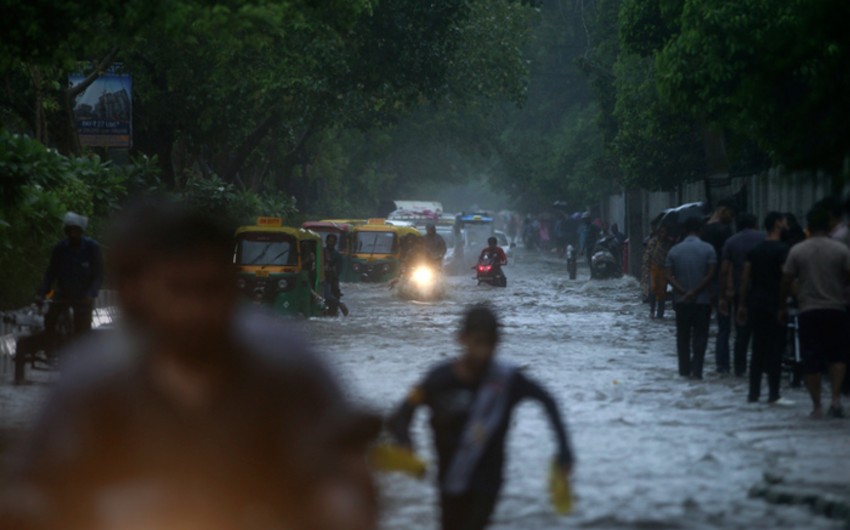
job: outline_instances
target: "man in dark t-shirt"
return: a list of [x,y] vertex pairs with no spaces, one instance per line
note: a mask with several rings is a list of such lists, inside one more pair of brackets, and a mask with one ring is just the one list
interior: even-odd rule
[[[701,233],[701,239],[711,245],[715,250],[718,265],[722,262],[722,250],[727,240],[733,235],[732,224],[737,208],[732,200],[724,200],[719,202],[717,207]],[[717,311],[718,331],[716,341],[715,353],[716,357],[716,365],[718,373],[730,373],[730,349],[729,345],[731,330],[731,315],[727,312],[723,313]],[[719,275],[715,275],[711,289],[713,307],[717,310],[719,299]]]
[[762,375],[767,374],[769,391],[768,403],[777,403],[780,398],[780,382],[782,354],[785,342],[785,332],[783,324],[776,318],[780,305],[780,291],[783,273],[782,268],[788,253],[788,246],[781,241],[783,232],[787,227],[784,215],[777,212],[769,212],[765,219],[766,240],[758,244],[748,253],[741,278],[737,319],[739,326],[749,325],[753,333],[753,350],[750,365],[748,402],[757,402],[760,398]]
[[431,410],[430,421],[439,462],[439,482],[443,530],[480,530],[485,528],[494,509],[502,483],[505,457],[505,441],[513,409],[524,399],[534,399],[542,404],[555,431],[558,450],[557,461],[562,473],[571,473],[573,459],[564,424],[561,420],[556,403],[548,393],[519,370],[495,361],[493,357],[498,339],[498,323],[494,314],[488,309],[479,306],[468,312],[459,338],[466,350],[459,359],[440,364],[428,373],[421,384],[416,387],[388,422],[390,431],[400,444],[409,447],[412,443],[409,431],[416,409],[421,405]]
[[[739,304],[738,295],[740,288],[740,282],[747,255],[755,246],[765,240],[765,233],[756,229],[759,220],[753,215],[746,212],[738,216],[736,223],[738,232],[727,240],[723,248],[723,254],[720,269],[720,278],[718,312],[734,316]],[[747,356],[752,332],[748,325],[737,325],[735,331],[734,350],[732,363],[735,375],[740,377],[746,373]]]

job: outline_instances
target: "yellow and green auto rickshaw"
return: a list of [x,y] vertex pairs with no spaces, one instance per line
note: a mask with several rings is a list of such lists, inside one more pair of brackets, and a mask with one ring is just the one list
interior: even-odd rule
[[308,230],[282,226],[281,218],[259,218],[257,225],[241,227],[236,232],[236,239],[234,261],[238,269],[238,286],[245,298],[257,304],[268,306],[280,314],[309,317],[323,315],[325,310],[324,300],[322,296],[323,269],[322,240],[320,236]]
[[354,228],[352,245],[351,268],[354,281],[379,282],[384,282],[394,279],[398,275],[407,249],[412,248],[412,242],[421,237],[420,232],[412,227],[387,225],[384,219],[370,219],[368,223]]

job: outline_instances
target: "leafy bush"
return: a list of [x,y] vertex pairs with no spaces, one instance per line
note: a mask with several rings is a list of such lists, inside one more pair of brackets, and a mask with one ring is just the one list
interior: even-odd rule
[[41,280],[52,247],[61,237],[61,219],[68,210],[90,217],[89,235],[98,238],[109,216],[127,196],[129,186],[140,186],[144,183],[157,183],[155,160],[141,159],[137,164],[124,168],[115,167],[96,156],[75,158],[67,158],[26,136],[14,135],[0,129],[0,270],[5,271],[0,277],[0,309],[16,308],[29,301]]
[[267,190],[260,193],[244,190],[239,190],[233,185],[225,182],[217,176],[202,178],[194,178],[190,180],[180,194],[187,203],[197,206],[205,210],[222,216],[235,225],[252,224],[258,216],[274,216],[286,219],[290,218],[295,214],[296,210],[293,200],[277,190]]

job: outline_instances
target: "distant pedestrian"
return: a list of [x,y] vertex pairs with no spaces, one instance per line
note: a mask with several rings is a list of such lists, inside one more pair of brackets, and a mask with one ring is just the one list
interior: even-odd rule
[[798,282],[798,292],[801,353],[803,360],[804,379],[813,404],[812,417],[817,418],[823,416],[821,398],[821,374],[828,370],[831,389],[831,404],[827,414],[834,417],[844,417],[844,412],[841,403],[841,387],[845,376],[847,359],[847,347],[850,337],[844,291],[850,278],[850,250],[846,245],[829,238],[830,223],[829,212],[821,205],[817,205],[806,215],[811,237],[791,248],[784,267],[779,316],[783,321],[787,316],[786,301],[794,279]]
[[581,215],[581,223],[578,228],[578,236],[580,249],[580,253],[585,256],[589,267],[593,251],[599,239],[600,231],[599,227],[592,222],[591,212],[587,211]]
[[648,295],[650,307],[650,317],[660,319],[664,317],[665,312],[667,289],[668,285],[665,270],[666,257],[671,247],[671,242],[666,227],[660,226],[650,240],[646,250],[649,282]]
[[806,239],[806,234],[796,217],[793,213],[786,212],[784,215],[786,221],[787,229],[783,234],[782,241],[788,245],[789,249]]
[[390,430],[399,443],[406,446],[412,445],[409,429],[417,408],[424,405],[431,410],[431,422],[438,459],[440,500],[442,515],[442,530],[480,530],[487,527],[502,485],[506,438],[514,408],[527,397],[542,404],[556,435],[558,452],[557,462],[562,473],[569,475],[574,463],[566,431],[554,399],[541,387],[518,369],[494,359],[499,337],[499,324],[495,315],[487,307],[477,306],[466,313],[459,337],[464,352],[458,359],[442,363],[428,373],[422,383],[416,387],[389,421]]
[[673,286],[675,295],[676,327],[676,336],[679,372],[680,376],[702,379],[704,358],[707,345],[711,310],[711,298],[709,288],[714,277],[717,263],[717,254],[710,244],[700,240],[701,220],[697,218],[688,218],[685,223],[686,238],[680,243],[672,247],[666,258],[666,273],[668,282]]
[[611,226],[610,231],[611,234],[621,245],[625,243],[627,236],[619,230],[619,227],[617,223],[613,223]]
[[[738,232],[727,240],[723,248],[720,270],[718,310],[724,317],[735,315],[739,306],[738,294],[740,290],[741,278],[748,253],[766,238],[766,234],[756,229],[758,221],[754,215],[747,213],[742,213],[737,219],[736,223]],[[736,323],[734,347],[733,366],[735,375],[740,377],[745,375],[747,368],[747,355],[752,332],[751,328],[746,321],[742,326]]]
[[[711,245],[715,250],[718,267],[722,259],[723,247],[728,239],[733,235],[732,223],[736,213],[737,207],[730,198],[719,202],[717,207],[702,232],[702,239]],[[717,371],[723,374],[730,372],[730,349],[729,344],[731,332],[731,315],[727,312],[723,315],[719,310],[719,275],[716,275],[711,287],[710,294],[713,306],[717,313],[718,332],[716,339],[715,351]]]
[[776,212],[769,212],[765,219],[764,226],[767,233],[765,241],[758,244],[747,254],[740,282],[737,322],[739,328],[746,326],[752,330],[753,348],[749,371],[749,385],[748,402],[759,402],[763,375],[767,376],[769,392],[768,402],[772,404],[780,401],[780,378],[786,331],[784,325],[776,318],[780,305],[780,296],[783,266],[788,254],[788,246],[782,242],[782,234],[788,228],[783,214]]

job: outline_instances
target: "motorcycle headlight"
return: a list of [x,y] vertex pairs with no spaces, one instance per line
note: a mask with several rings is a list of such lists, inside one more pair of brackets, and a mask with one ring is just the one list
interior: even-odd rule
[[287,279],[280,279],[277,284],[279,289],[287,289],[289,285],[289,283]]
[[427,267],[417,267],[413,272],[411,278],[413,282],[420,286],[426,286],[434,282],[434,271]]

